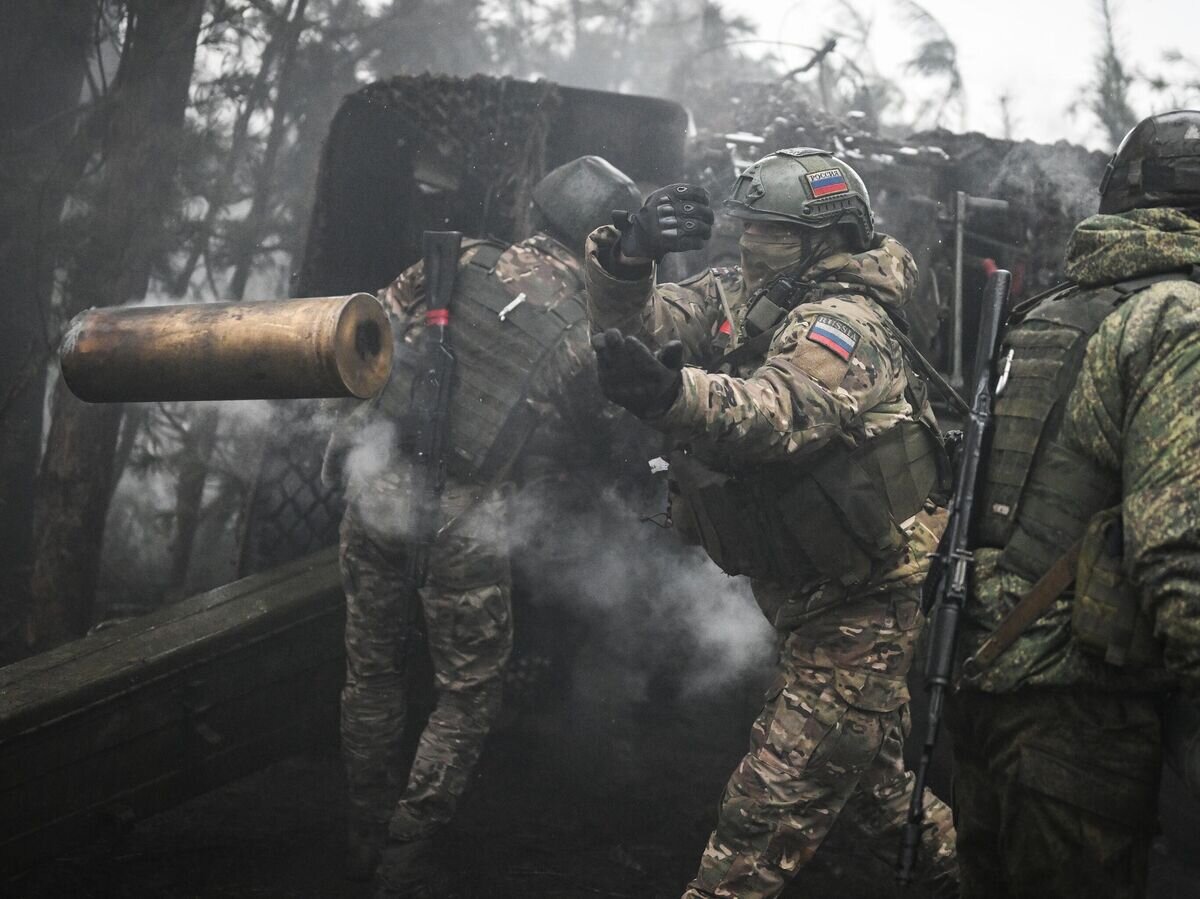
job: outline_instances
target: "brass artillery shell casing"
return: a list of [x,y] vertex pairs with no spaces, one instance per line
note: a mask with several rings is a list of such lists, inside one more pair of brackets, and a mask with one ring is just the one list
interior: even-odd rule
[[233,303],[91,309],[79,314],[70,323],[60,351],[61,370],[67,386],[80,399],[93,403],[345,397],[369,398],[380,391],[390,375],[393,349],[391,326],[382,306],[370,294],[358,293],[349,296]]

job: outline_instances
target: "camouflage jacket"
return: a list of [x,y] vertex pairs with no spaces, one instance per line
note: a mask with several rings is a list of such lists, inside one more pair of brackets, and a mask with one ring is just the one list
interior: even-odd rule
[[[617,411],[601,395],[595,371],[595,358],[587,342],[586,328],[576,328],[538,371],[527,400],[540,413],[537,427],[524,447],[511,479],[520,482],[557,475],[571,468],[587,465],[604,442],[601,435],[617,420]],[[396,450],[392,417],[407,406],[409,397],[394,395],[397,389],[390,381],[378,397],[358,404],[340,419],[326,454],[325,481],[342,483],[353,493],[362,474],[403,471],[408,461]],[[524,302],[534,306],[583,289],[581,261],[564,246],[547,234],[539,233],[508,248],[495,265],[496,274],[526,296]],[[418,261],[377,294],[393,323],[396,359],[418,352],[424,327],[425,285],[423,263]],[[450,484],[449,495],[476,494],[482,485]],[[466,243],[460,260],[464,264],[485,244],[477,241]],[[367,466],[355,465],[356,459],[366,456]],[[364,440],[376,443],[374,447],[364,446]]]
[[[921,389],[919,409],[909,403],[909,369],[885,309],[902,307],[914,290],[918,273],[910,253],[896,240],[880,234],[866,253],[831,255],[806,274],[818,287],[814,300],[796,305],[776,333],[767,352],[726,373],[707,371],[723,354],[721,335],[728,331],[733,346],[743,342],[747,292],[738,268],[709,270],[678,284],[652,284],[652,277],[625,281],[607,272],[599,260],[619,235],[612,227],[595,230],[588,241],[586,264],[589,312],[594,329],[617,328],[656,347],[676,338],[684,344],[687,364],[679,399],[652,426],[730,466],[789,461],[799,468],[808,456],[834,440],[850,448],[906,419],[936,423]],[[788,642],[802,663],[819,668],[858,669],[883,675],[880,683],[853,686],[854,693],[873,695],[868,704],[891,709],[908,697],[902,681],[910,660],[911,636],[921,621],[915,601],[894,599],[923,580],[939,522],[924,515],[911,526],[909,551],[895,570],[849,598],[828,582],[797,584],[752,583],[762,612],[782,631],[798,627]],[[832,349],[814,328],[824,321],[848,340]]]
[[[1140,290],[1108,316],[1088,344],[1082,369],[1069,398],[1058,439],[1067,447],[1120,476],[1122,499],[1125,567],[1163,645],[1167,672],[1124,673],[1083,652],[1071,637],[1069,591],[998,659],[984,677],[963,686],[1001,693],[1025,686],[1060,687],[1085,684],[1094,689],[1128,691],[1166,689],[1174,676],[1191,692],[1200,688],[1200,411],[1200,286],[1181,277]],[[1175,209],[1149,209],[1088,218],[1077,227],[1067,249],[1066,272],[1084,290],[1074,295],[1086,300],[1088,288],[1200,264],[1200,221]],[[1017,575],[995,570],[1000,550],[986,549],[976,552],[975,594],[968,608],[961,649],[970,654],[1032,584]]]

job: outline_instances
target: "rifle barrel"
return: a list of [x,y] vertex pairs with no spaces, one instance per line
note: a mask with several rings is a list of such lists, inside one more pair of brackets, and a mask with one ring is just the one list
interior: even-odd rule
[[912,883],[919,853],[921,832],[925,821],[924,790],[940,729],[945,699],[953,677],[959,622],[967,596],[970,569],[973,563],[970,542],[977,481],[982,467],[985,438],[992,414],[995,356],[1002,329],[1012,274],[1003,269],[990,275],[984,290],[974,378],[971,384],[971,409],[967,420],[946,537],[939,554],[941,560],[925,670],[929,701],[921,756],[914,783],[914,790],[904,831],[898,863],[898,879],[904,886]]

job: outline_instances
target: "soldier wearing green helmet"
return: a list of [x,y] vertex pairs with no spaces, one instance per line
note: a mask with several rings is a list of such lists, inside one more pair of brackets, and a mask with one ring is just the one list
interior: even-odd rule
[[1064,268],[1068,281],[1015,307],[1002,340],[1007,378],[995,406],[994,431],[981,474],[983,507],[976,524],[974,586],[960,625],[961,674],[946,711],[955,753],[955,795],[964,899],[1041,895],[1135,899],[1146,895],[1163,757],[1164,701],[1173,691],[1191,701],[1200,700],[1200,423],[1196,399],[1200,392],[1200,110],[1177,110],[1145,118],[1130,131],[1114,154],[1100,186],[1099,213],[1079,223],[1068,244]]
[[852,167],[821,150],[813,148],[796,148],[778,151],[747,167],[739,176],[724,206],[731,214],[745,220],[791,223],[814,229],[843,225],[852,230],[860,246],[866,248],[874,234],[874,224],[868,191],[864,182]]
[[[591,233],[584,270],[601,386],[607,396],[670,437],[671,520],[684,538],[700,544],[726,573],[750,576],[757,602],[779,633],[778,673],[752,731],[751,746],[724,789],[717,824],[686,897],[776,897],[825,841],[833,826],[879,858],[893,858],[914,786],[900,753],[908,724],[906,678],[923,621],[918,592],[945,518],[931,498],[942,489],[943,451],[935,419],[900,332],[917,277],[912,255],[895,239],[875,232],[867,188],[849,164],[821,149],[799,148],[774,152],[742,172],[725,207],[743,222],[740,267],[703,272],[678,284],[655,284],[655,264],[668,252],[696,249],[710,236],[713,216],[705,190],[683,183],[655,190],[639,210]],[[953,830],[947,806],[929,796],[921,878],[936,896],[957,891]]]
[[[448,888],[432,860],[432,841],[452,817],[500,710],[504,673],[513,644],[508,518],[516,488],[569,478],[582,462],[581,447],[602,446],[617,421],[597,389],[583,305],[581,253],[589,231],[607,219],[614,205],[636,202],[639,193],[631,178],[600,157],[585,155],[547,173],[531,191],[536,233],[511,246],[490,240],[468,239],[462,248],[454,288],[454,323],[450,325],[457,364],[446,412],[450,437],[426,584],[414,584],[408,565],[419,535],[414,503],[413,388],[425,359],[421,351],[429,306],[423,260],[404,271],[377,295],[393,323],[397,364],[379,396],[354,406],[336,427],[326,454],[325,481],[342,487],[348,500],[341,529],[340,562],[347,599],[346,632],[347,675],[342,695],[341,728],[349,800],[347,875],[356,880],[374,879],[373,897],[442,896]],[[406,671],[423,638],[432,664],[438,697],[407,769],[400,749],[409,697]]]

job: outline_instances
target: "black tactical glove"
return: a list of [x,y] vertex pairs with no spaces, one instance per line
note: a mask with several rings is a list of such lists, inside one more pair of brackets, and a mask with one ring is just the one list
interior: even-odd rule
[[613,210],[614,225],[620,230],[619,254],[626,260],[660,260],[666,253],[700,249],[711,235],[714,218],[707,192],[704,188],[688,184],[678,183],[655,190],[637,212],[631,214],[622,210]]
[[637,338],[626,336],[616,329],[609,329],[592,337],[592,344],[597,356],[600,385],[606,397],[641,418],[656,417],[666,412],[677,398],[682,385],[683,347],[679,341],[670,341],[656,355]]

